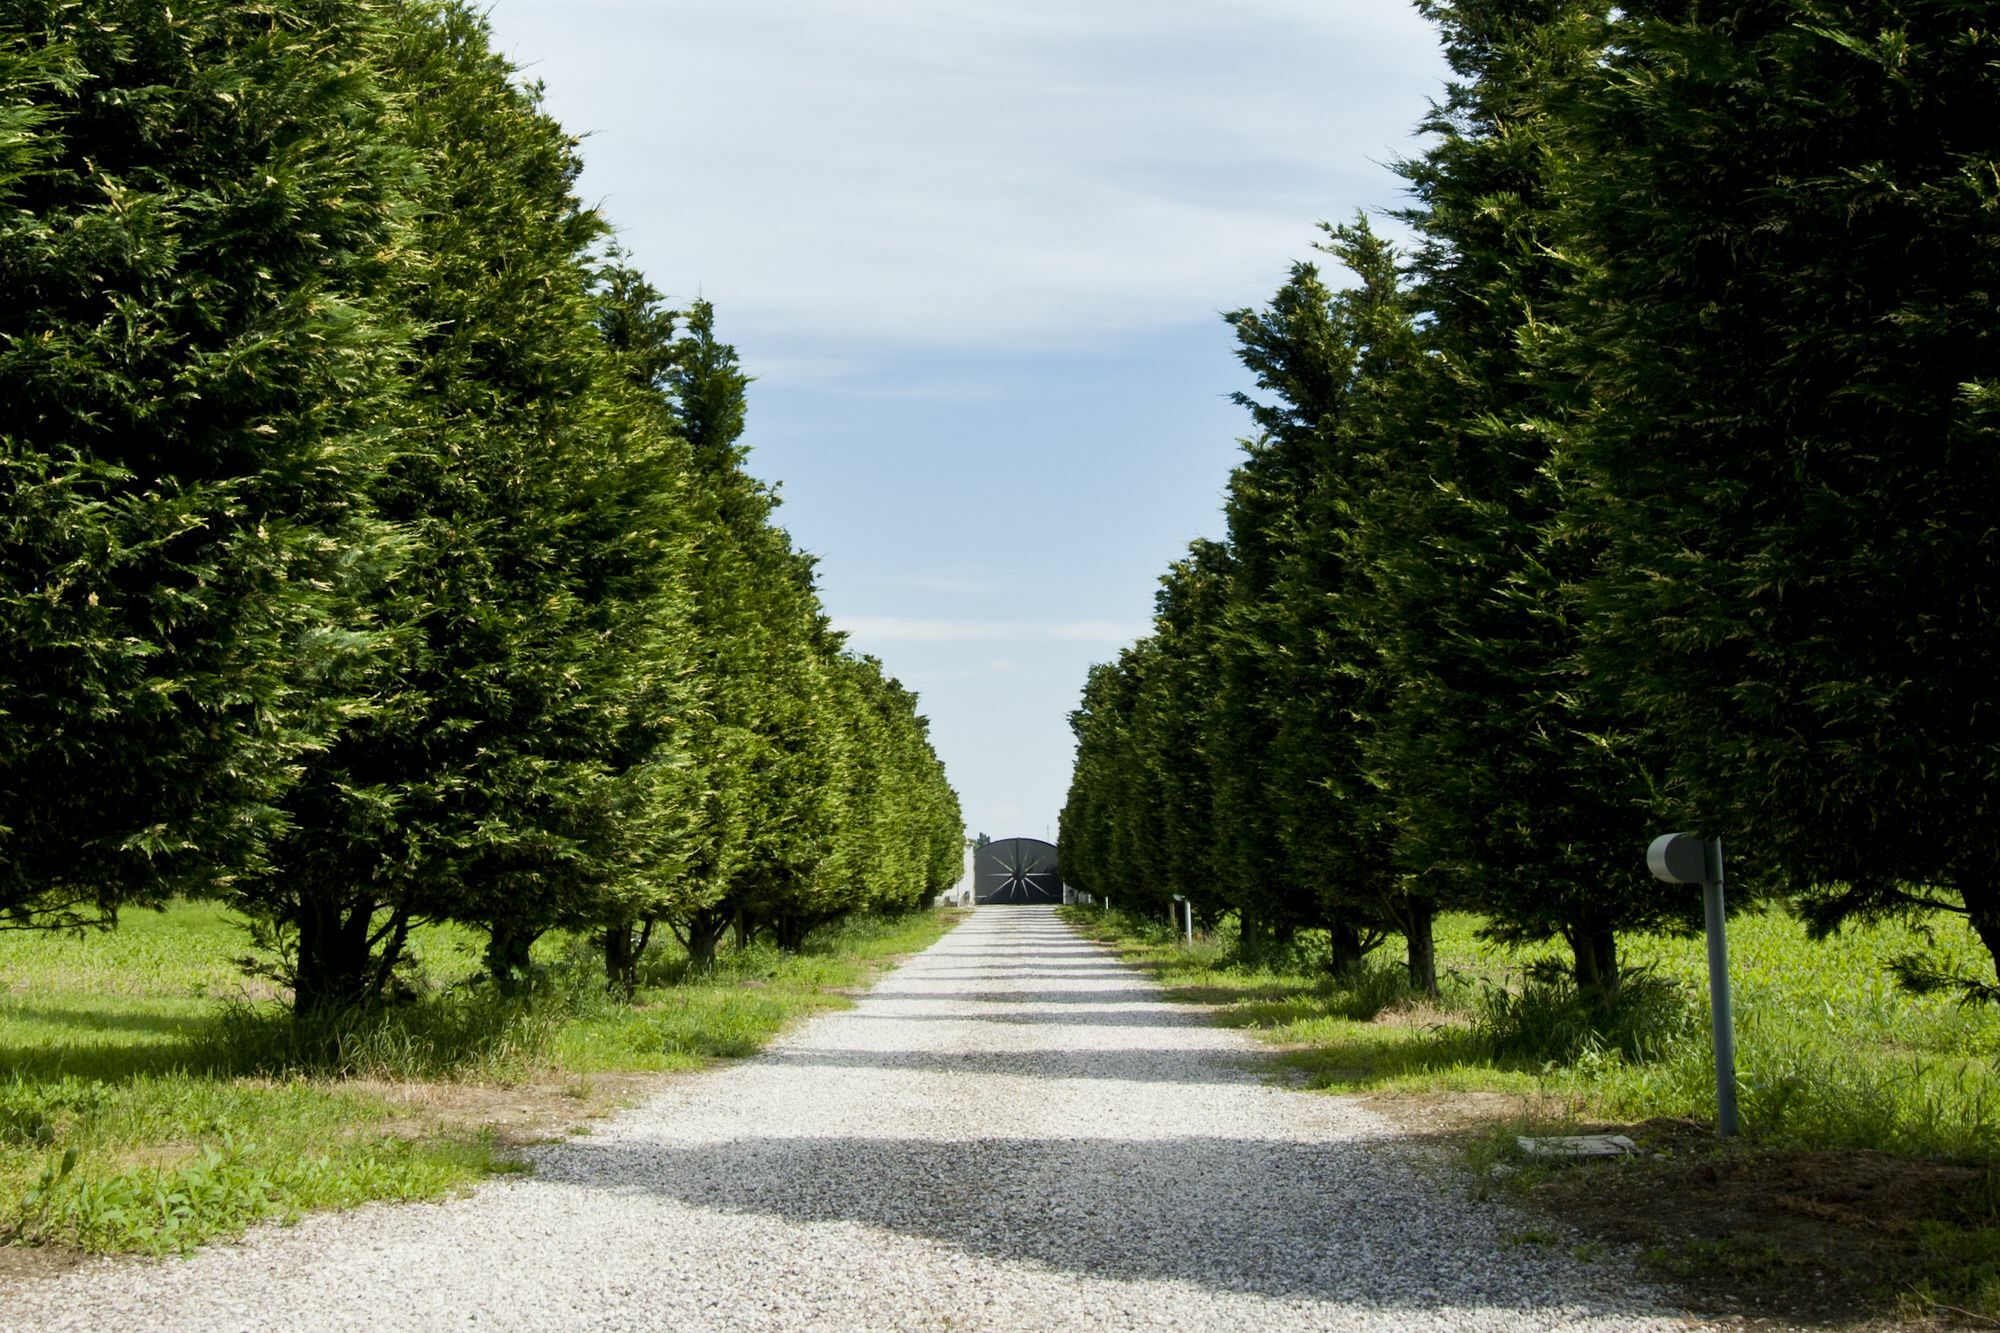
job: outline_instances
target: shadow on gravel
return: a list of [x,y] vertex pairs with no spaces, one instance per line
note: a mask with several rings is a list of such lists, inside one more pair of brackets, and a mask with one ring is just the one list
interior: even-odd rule
[[765,1052],[759,1059],[761,1064],[814,1069],[943,1072],[1019,1077],[1045,1081],[1087,1079],[1170,1085],[1254,1083],[1269,1061],[1259,1052],[1192,1053],[1184,1048],[1063,1049],[1043,1046],[1021,1051],[867,1050],[808,1048]]
[[948,949],[927,956],[935,959],[1033,959],[1038,963],[1061,963],[1066,959],[1076,959],[1090,963],[1102,963],[1109,955],[1097,945],[1078,945],[1071,936],[1069,943],[1050,943],[1026,949]]
[[[871,997],[885,1003],[931,1003],[935,1002],[1081,1006],[1086,1005],[1147,1004],[1164,1025],[1200,1026],[1203,1020],[1198,1014],[1168,1004],[1158,990],[1132,987],[1086,990],[1008,990],[994,989],[885,991]],[[1181,1014],[1190,1015],[1183,1021],[1178,1021]]]
[[1057,972],[1024,964],[1010,964],[1003,967],[972,971],[943,970],[926,968],[920,976],[925,984],[935,981],[982,982],[1036,978],[1064,981],[1130,981],[1134,972],[1127,966],[1066,967]]
[[1157,1012],[1144,1010],[1109,1010],[1099,1013],[1073,1008],[1054,1014],[1013,1011],[989,1012],[956,1008],[946,1012],[896,1013],[869,1012],[855,1016],[849,1021],[858,1022],[882,1021],[924,1023],[974,1022],[1012,1025],[1069,1027],[1084,1026],[1149,1027],[1165,1030],[1179,1030],[1189,1024],[1163,1020]]
[[1149,1140],[994,1138],[971,1141],[752,1137],[678,1150],[640,1141],[573,1142],[546,1161],[540,1176],[615,1189],[647,1191],[701,1209],[806,1222],[847,1221],[942,1242],[981,1259],[1040,1265],[1099,1278],[1184,1281],[1220,1291],[1337,1302],[1381,1310],[1542,1312],[1552,1325],[1586,1314],[1612,1318],[1658,1314],[1638,1298],[1577,1291],[1578,1270],[1568,1261],[1531,1248],[1498,1248],[1487,1231],[1484,1206],[1437,1193],[1365,1140],[1321,1144],[1196,1136]]

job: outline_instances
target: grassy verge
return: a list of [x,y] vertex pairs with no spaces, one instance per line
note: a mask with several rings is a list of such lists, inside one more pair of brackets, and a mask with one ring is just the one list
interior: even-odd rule
[[244,934],[220,907],[190,902],[161,913],[132,913],[116,932],[78,937],[0,936],[0,1275],[45,1267],[74,1250],[171,1253],[258,1221],[369,1201],[440,1197],[492,1173],[521,1169],[515,1148],[612,1109],[654,1075],[755,1052],[776,1033],[815,1011],[844,1006],[886,966],[936,940],[957,918],[943,913],[848,922],[818,933],[797,956],[760,945],[723,955],[711,972],[690,976],[684,956],[662,949],[631,1004],[609,998],[579,942],[554,937],[538,947],[546,978],[530,1001],[507,1001],[463,982],[476,970],[477,942],[461,930],[426,930],[415,949],[430,994],[379,1022],[316,1035],[309,1061],[277,998],[245,981],[235,962],[246,950]]
[[[1712,1308],[1845,1323],[1944,1316],[2000,1321],[2000,1012],[1902,993],[1890,982],[1887,960],[1921,946],[1976,957],[1970,933],[1955,919],[1857,929],[1817,944],[1783,911],[1748,914],[1730,924],[1744,1138],[1725,1146],[1711,1132],[1715,1097],[1700,939],[1634,936],[1621,944],[1635,983],[1610,1019],[1591,1014],[1533,953],[1480,941],[1475,917],[1447,917],[1437,931],[1443,994],[1434,1000],[1412,994],[1392,959],[1341,985],[1312,966],[1313,940],[1278,965],[1243,966],[1226,931],[1184,945],[1165,923],[1066,908],[1073,923],[1144,966],[1179,999],[1211,1006],[1215,1019],[1273,1043],[1275,1060],[1308,1088],[1365,1093],[1411,1126],[1447,1132],[1464,1144],[1480,1189],[1504,1188],[1564,1223],[1531,1234],[1529,1244],[1566,1234],[1587,1254],[1619,1241]],[[1630,1134],[1646,1152],[1628,1162],[1554,1167],[1523,1163],[1513,1151],[1514,1134],[1614,1130]]]

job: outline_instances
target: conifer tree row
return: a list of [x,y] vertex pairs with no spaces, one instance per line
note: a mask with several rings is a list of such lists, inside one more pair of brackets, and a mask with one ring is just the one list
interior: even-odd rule
[[711,952],[725,922],[795,947],[812,926],[852,911],[915,907],[958,876],[960,814],[911,695],[829,629],[809,560],[774,522],[775,499],[742,465],[746,381],[706,304],[678,313],[609,244],[604,221],[576,199],[577,147],[498,53],[477,10],[450,0],[281,0],[259,5],[3,0],[0,15],[0,398],[5,517],[0,540],[0,926],[84,925],[174,893],[222,894],[250,915],[302,1010],[372,1003],[386,992],[414,925],[455,920],[485,932],[489,976],[504,989],[525,981],[534,939],[558,926],[598,936],[612,984],[629,988],[656,927]]
[[[1991,387],[2000,368],[1993,310],[2000,35],[1954,0],[1753,0],[1608,6],[1599,0],[1425,0],[1455,76],[1425,124],[1430,148],[1403,168],[1415,247],[1396,261],[1362,223],[1328,233],[1340,279],[1303,264],[1266,308],[1229,317],[1260,391],[1243,399],[1259,429],[1227,491],[1228,542],[1196,545],[1162,580],[1153,634],[1092,674],[1073,722],[1079,749],[1062,831],[1066,877],[1118,900],[1161,905],[1192,876],[1201,911],[1238,914],[1247,950],[1320,929],[1335,971],[1390,934],[1406,938],[1413,980],[1429,984],[1428,915],[1441,907],[1478,911],[1499,939],[1558,943],[1582,992],[1616,989],[1620,932],[1691,925],[1692,900],[1651,882],[1640,861],[1648,834],[1686,826],[1729,842],[1738,895],[1788,895],[1822,931],[1869,913],[1960,912],[2000,958],[2000,876],[1988,813],[2000,791],[1993,739],[1996,445]],[[1904,979],[1994,995],[1993,975],[1953,976],[1912,958]]]

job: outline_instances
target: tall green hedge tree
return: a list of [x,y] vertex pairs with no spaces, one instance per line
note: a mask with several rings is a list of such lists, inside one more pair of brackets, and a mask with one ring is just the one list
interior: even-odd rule
[[1546,350],[1574,274],[1560,246],[1575,150],[1560,96],[1603,50],[1603,6],[1592,0],[1442,0],[1423,7],[1441,27],[1456,80],[1425,126],[1436,138],[1428,153],[1403,167],[1417,201],[1408,215],[1419,236],[1410,274],[1425,353],[1397,390],[1393,448],[1405,461],[1386,471],[1366,522],[1390,704],[1376,737],[1374,766],[1397,804],[1398,854],[1407,872],[1449,901],[1487,915],[1489,932],[1506,941],[1561,940],[1569,947],[1577,986],[1600,995],[1618,985],[1617,932],[1686,922],[1687,903],[1661,891],[1642,870],[1648,791],[1641,752],[1614,740],[1615,720],[1594,713],[1576,662],[1582,631],[1574,590],[1592,571],[1597,554],[1560,521],[1574,482],[1568,452],[1577,392]]
[[396,649],[370,682],[379,701],[314,756],[287,803],[291,829],[274,848],[271,872],[241,885],[240,899],[297,958],[291,979],[300,1009],[368,1003],[380,993],[414,923],[455,919],[487,930],[489,973],[505,987],[525,977],[528,947],[541,932],[589,912],[619,867],[627,790],[617,779],[626,634],[649,614],[623,597],[679,540],[659,530],[677,466],[645,421],[624,410],[623,380],[600,331],[592,254],[604,227],[575,197],[576,147],[493,48],[484,20],[461,3],[413,3],[395,8],[395,35],[382,60],[404,108],[396,129],[423,169],[414,236],[418,259],[398,295],[420,332],[412,345],[410,408],[376,502],[408,542],[406,567],[379,600],[380,617],[394,627]]
[[1765,0],[1715,5],[1647,1],[1623,6],[1608,59],[1587,85],[1576,116],[1583,133],[1572,242],[1588,277],[1571,311],[1568,351],[1593,405],[1582,454],[1592,488],[1575,509],[1604,533],[1614,555],[1592,589],[1595,668],[1651,732],[1676,823],[1725,837],[1741,865],[1804,894],[1823,928],[1854,914],[1932,905],[1961,913],[2000,957],[2000,747],[1996,747],[2000,504],[2000,139],[2000,33],[1989,6],[1956,0]]
[[174,889],[208,889],[255,872],[298,766],[321,747],[338,722],[370,707],[354,676],[376,648],[381,627],[362,601],[398,565],[398,545],[371,505],[400,395],[412,158],[396,126],[402,112],[377,78],[378,8],[339,0],[60,3],[10,0],[0,18],[0,604],[0,924],[77,924]]
[[1131,872],[1130,860],[1119,855],[1120,795],[1130,786],[1127,780],[1132,767],[1127,741],[1137,685],[1123,655],[1120,661],[1091,666],[1077,707],[1068,718],[1077,745],[1071,780],[1060,816],[1059,839],[1064,880],[1099,898],[1133,907],[1158,905],[1157,893]]
[[1228,596],[1230,563],[1227,547],[1219,543],[1198,540],[1162,577],[1155,601],[1152,660],[1135,701],[1133,725],[1158,809],[1153,816],[1154,876],[1165,895],[1188,898],[1201,918],[1216,920],[1231,906],[1220,891],[1216,853],[1214,777],[1209,757],[1208,727],[1217,669],[1216,636]]
[[1387,931],[1406,936],[1412,969],[1420,984],[1435,985],[1430,946],[1432,905],[1427,895],[1410,893],[1396,858],[1385,786],[1368,766],[1368,742],[1390,694],[1377,652],[1367,548],[1359,539],[1362,508],[1380,482],[1384,402],[1415,356],[1411,317],[1391,249],[1361,221],[1329,230],[1323,247],[1338,258],[1355,281],[1336,292],[1311,264],[1296,265],[1291,280],[1266,310],[1236,316],[1240,355],[1269,400],[1243,398],[1264,430],[1266,449],[1288,448],[1301,460],[1288,511],[1274,515],[1262,540],[1276,540],[1279,553],[1264,585],[1241,589],[1242,600],[1264,605],[1275,730],[1268,753],[1264,807],[1284,849],[1287,879],[1310,892],[1332,941],[1330,963],[1336,972],[1350,970]]

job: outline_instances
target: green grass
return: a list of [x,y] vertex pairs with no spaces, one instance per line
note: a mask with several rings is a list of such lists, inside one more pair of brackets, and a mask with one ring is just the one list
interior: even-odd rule
[[489,1130],[461,1118],[446,1128],[414,1118],[381,1086],[435,1082],[584,1085],[591,1074],[694,1069],[717,1058],[748,1055],[803,1015],[851,1003],[845,992],[866,985],[887,961],[931,944],[956,919],[939,913],[849,922],[817,933],[798,956],[761,946],[723,954],[713,971],[694,976],[668,940],[631,1005],[605,995],[594,961],[578,941],[556,935],[537,946],[546,979],[531,1000],[506,1000],[465,982],[478,970],[478,940],[468,931],[431,927],[417,933],[413,951],[431,994],[378,1020],[301,1034],[278,1001],[246,980],[237,960],[249,950],[241,925],[213,903],[180,903],[163,912],[130,913],[116,931],[72,936],[0,934],[0,1243],[59,1243],[100,1251],[178,1252],[261,1219],[380,1200],[435,1198],[520,1164]]
[[[1131,952],[1182,998],[1218,1004],[1218,1021],[1250,1030],[1283,1048],[1280,1057],[1316,1088],[1397,1092],[1491,1091],[1540,1095],[1572,1107],[1579,1118],[1638,1120],[1656,1116],[1712,1119],[1714,1092],[1703,944],[1699,938],[1634,935],[1621,938],[1622,958],[1642,992],[1618,1031],[1578,1030],[1578,1011],[1557,988],[1532,982],[1533,965],[1548,952],[1505,948],[1477,938],[1477,917],[1448,915],[1436,931],[1443,995],[1434,1004],[1409,994],[1394,958],[1377,955],[1355,985],[1336,986],[1302,958],[1273,968],[1236,964],[1228,937],[1181,944],[1165,925],[1071,910],[1073,919]],[[1889,976],[1888,961],[1923,946],[1975,963],[1981,956],[1969,930],[1956,918],[1850,929],[1825,942],[1811,942],[1789,913],[1773,910],[1743,914],[1729,923],[1740,1099],[1745,1131],[1765,1141],[1806,1148],[1859,1148],[1983,1160],[2000,1159],[2000,1010],[1900,992]]]

